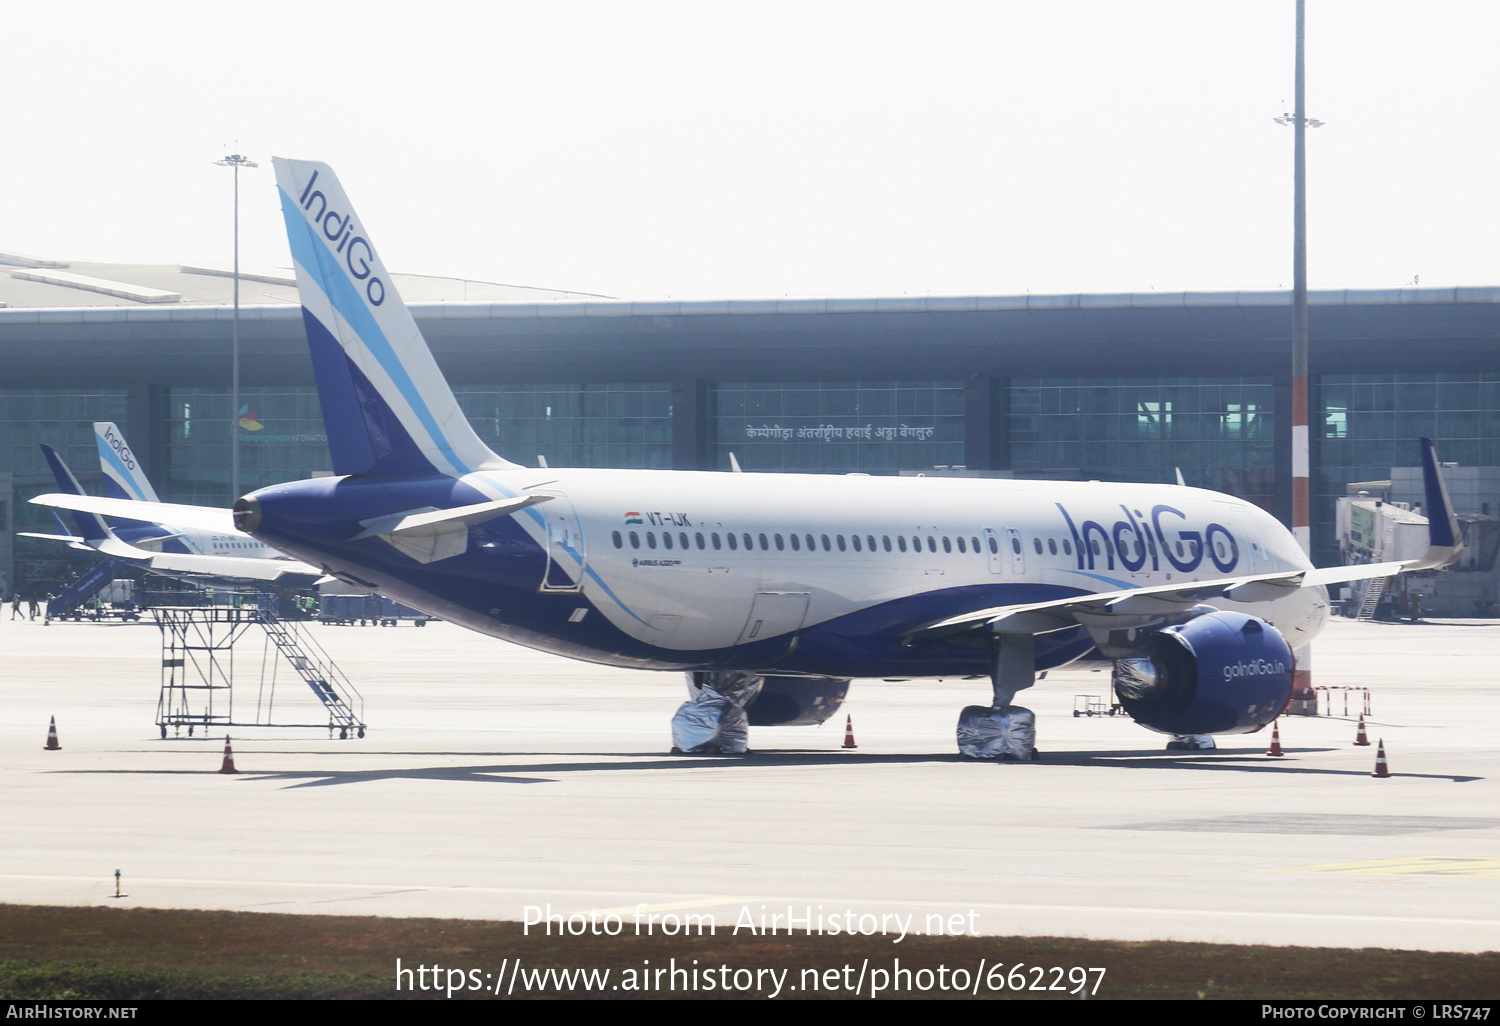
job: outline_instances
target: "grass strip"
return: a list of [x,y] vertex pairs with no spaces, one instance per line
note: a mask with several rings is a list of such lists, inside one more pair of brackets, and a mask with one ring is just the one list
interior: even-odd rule
[[[447,999],[444,989],[396,991],[397,958],[405,968],[475,971],[491,980],[518,957],[526,969],[610,969],[612,982],[676,964],[677,968],[787,969],[782,997],[848,997],[847,987],[862,969],[909,970],[966,969],[1025,966],[1023,982],[1035,983],[1035,967],[1044,967],[1043,984],[1055,982],[1050,968],[1105,967],[1099,998],[1398,999],[1464,1000],[1494,997],[1500,977],[1500,953],[1469,954],[1377,949],[1331,949],[1166,942],[1120,942],[1048,937],[909,937],[898,945],[882,937],[815,936],[735,937],[722,927],[714,937],[633,936],[629,930],[617,937],[525,935],[517,922],[294,915],[217,911],[0,905],[0,997],[11,999],[308,998],[388,998]],[[759,997],[767,986],[744,991],[607,990],[604,997]],[[1074,999],[1067,993],[1025,990],[994,993],[981,984],[981,997]],[[513,996],[590,996],[584,992],[545,985]],[[841,986],[829,991],[821,974],[815,991],[803,972],[836,970]],[[962,997],[934,989],[886,996]],[[490,992],[464,989],[451,997],[494,999]]]

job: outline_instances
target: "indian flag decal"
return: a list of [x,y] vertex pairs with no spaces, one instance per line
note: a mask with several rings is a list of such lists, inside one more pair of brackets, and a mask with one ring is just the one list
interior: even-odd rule
[[627,512],[625,521],[626,525],[639,525],[643,524],[643,518],[639,512]]

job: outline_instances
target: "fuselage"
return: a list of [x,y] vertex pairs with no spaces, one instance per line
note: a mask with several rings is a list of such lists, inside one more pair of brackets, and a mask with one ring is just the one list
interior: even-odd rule
[[[970,675],[988,672],[982,638],[913,638],[920,626],[974,610],[1099,592],[1303,569],[1310,565],[1288,532],[1263,510],[1231,496],[1197,489],[1156,485],[932,478],[544,469],[393,480],[357,476],[294,482],[257,491],[254,537],[330,572],[470,628],[546,651],[608,664],[665,669],[731,668],[841,677]],[[548,501],[470,528],[464,552],[428,563],[418,562],[377,536],[352,540],[370,520],[402,511],[447,508],[526,494],[549,494]],[[1324,590],[1304,587],[1272,601],[1211,604],[1246,611],[1274,623],[1296,648],[1309,642],[1327,618]],[[1037,637],[1037,669],[1060,666],[1092,651],[1090,636],[1077,626]]]
[[113,526],[114,533],[121,540],[147,551],[260,559],[286,559],[283,554],[260,541],[236,532],[210,532],[192,528],[183,528],[168,524],[139,523],[130,521],[116,520]]

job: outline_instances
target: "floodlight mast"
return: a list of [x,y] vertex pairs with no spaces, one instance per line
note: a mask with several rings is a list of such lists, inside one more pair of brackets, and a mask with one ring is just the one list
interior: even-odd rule
[[[1292,488],[1292,533],[1306,554],[1311,554],[1310,519],[1310,459],[1308,363],[1309,336],[1308,330],[1306,249],[1306,127],[1321,127],[1322,122],[1306,117],[1304,49],[1305,0],[1296,0],[1296,13],[1294,111],[1273,119],[1279,123],[1294,127],[1294,207],[1291,448]],[[1297,668],[1294,674],[1292,701],[1305,703],[1316,698],[1311,686],[1310,651],[1305,647],[1296,651]]]
[[231,459],[229,504],[233,504],[240,496],[239,422],[240,416],[239,287],[238,212],[238,172],[241,167],[255,168],[259,165],[237,152],[213,163],[222,166],[231,166],[234,170],[234,219],[232,358],[231,416],[230,421]]

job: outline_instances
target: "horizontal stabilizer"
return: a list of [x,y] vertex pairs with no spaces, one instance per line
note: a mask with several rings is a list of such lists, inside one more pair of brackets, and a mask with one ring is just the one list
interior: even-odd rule
[[467,549],[467,531],[471,526],[514,513],[552,498],[545,494],[531,494],[508,499],[480,503],[449,509],[422,508],[370,519],[361,522],[365,529],[350,540],[355,541],[378,536],[419,563],[429,563],[459,555]]
[[243,534],[235,529],[231,509],[171,503],[159,503],[85,495],[47,493],[30,499],[35,504],[149,523],[160,523],[179,528],[190,528],[236,536]]
[[75,535],[40,533],[41,532],[17,532],[17,537],[22,537],[56,541],[74,544],[84,544],[84,539]]

